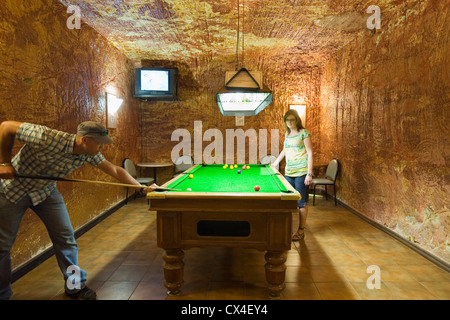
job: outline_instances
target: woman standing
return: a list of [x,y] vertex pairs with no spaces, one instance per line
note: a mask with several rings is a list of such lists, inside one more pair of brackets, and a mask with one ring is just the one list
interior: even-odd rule
[[291,109],[287,111],[283,118],[286,131],[283,150],[275,161],[272,166],[276,167],[283,158],[286,157],[285,177],[288,182],[301,194],[301,198],[298,202],[299,226],[296,232],[292,237],[292,241],[298,241],[303,239],[306,220],[308,212],[308,194],[309,186],[312,181],[313,157],[312,145],[311,141],[310,134],[303,126],[297,111]]

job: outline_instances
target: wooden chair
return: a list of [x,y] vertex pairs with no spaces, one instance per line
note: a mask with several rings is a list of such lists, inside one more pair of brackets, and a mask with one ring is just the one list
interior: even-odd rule
[[[122,167],[134,178],[142,185],[150,185],[154,182],[154,178],[150,177],[138,177],[137,174],[135,166],[132,160],[128,158],[125,158],[123,162]],[[128,200],[128,186],[126,189],[126,204]],[[135,189],[134,197],[136,198],[137,190]]]
[[[265,155],[267,156],[263,156],[260,160],[260,163],[265,165],[268,164],[272,164],[277,158],[275,156],[271,155]],[[279,170],[279,165],[278,166],[277,164],[276,169]]]
[[339,168],[339,164],[337,159],[332,159],[329,163],[327,167],[326,173],[324,178],[313,178],[312,183],[314,185],[313,206],[315,205],[315,200],[316,186],[319,185],[324,185],[325,187],[325,191],[326,201],[327,199],[327,186],[333,186],[334,192],[335,205],[337,205],[336,190],[336,189],[335,185]]
[[194,162],[191,156],[189,155],[182,155],[177,158],[174,163],[174,173],[173,177],[175,177],[186,170],[190,168],[194,165]]

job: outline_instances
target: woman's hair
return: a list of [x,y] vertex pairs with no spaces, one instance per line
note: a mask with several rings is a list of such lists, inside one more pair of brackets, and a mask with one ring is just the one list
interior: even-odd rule
[[298,114],[296,110],[292,109],[289,109],[286,113],[283,118],[283,123],[286,130],[288,134],[289,134],[291,130],[289,128],[286,124],[286,118],[291,115],[295,117],[296,121],[297,129],[298,131],[304,128],[302,124],[301,119]]

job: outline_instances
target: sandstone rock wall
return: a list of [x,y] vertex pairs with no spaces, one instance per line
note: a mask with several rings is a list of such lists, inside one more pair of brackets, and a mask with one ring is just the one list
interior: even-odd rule
[[[40,124],[64,131],[75,133],[78,124],[83,121],[94,120],[106,124],[106,92],[114,93],[125,100],[119,112],[117,129],[110,129],[111,135],[115,141],[114,145],[104,147],[103,154],[114,164],[121,165],[123,158],[128,157],[138,162],[140,158],[140,144],[139,105],[131,94],[133,67],[122,54],[89,26],[82,24],[80,29],[68,29],[66,23],[69,16],[66,7],[52,0],[37,0],[33,1],[0,1],[0,121],[11,120]],[[86,184],[78,184],[59,182],[58,187],[65,199],[71,218],[74,229],[81,227],[125,197],[125,190],[121,188]],[[12,254],[13,267],[19,266],[47,248],[51,243],[43,224],[33,212],[29,211],[24,217]],[[96,169],[86,165],[74,173],[70,177],[97,180],[109,180],[113,179]],[[18,152],[19,143],[13,151]]]
[[325,66],[321,87],[320,112],[320,140],[321,152],[329,158],[338,157],[342,166],[337,188],[339,200],[446,261],[450,261],[449,236],[450,221],[449,216],[449,161],[450,71],[450,51],[449,36],[450,16],[447,2],[426,1],[412,10],[407,10],[395,26],[391,25],[395,20],[383,21],[383,27],[373,35],[369,30],[342,50]]

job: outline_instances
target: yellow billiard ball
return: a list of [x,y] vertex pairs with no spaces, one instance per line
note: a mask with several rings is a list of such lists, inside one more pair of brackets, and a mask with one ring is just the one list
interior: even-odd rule
[[194,177],[193,174],[189,174],[189,178],[192,179]]
[[230,165],[230,169],[233,169],[234,168],[233,165]]

